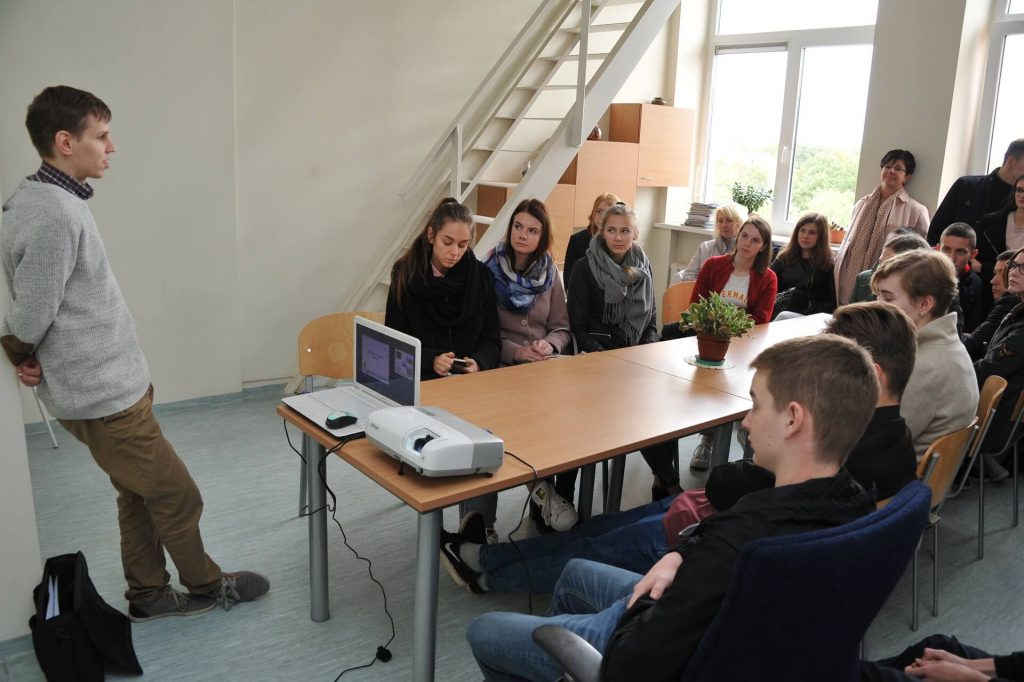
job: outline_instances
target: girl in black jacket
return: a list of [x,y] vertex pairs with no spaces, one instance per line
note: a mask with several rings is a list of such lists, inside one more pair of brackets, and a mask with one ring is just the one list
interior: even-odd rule
[[422,379],[433,379],[455,373],[468,373],[497,367],[500,356],[501,342],[493,278],[488,268],[478,261],[470,248],[472,233],[472,214],[469,208],[448,197],[438,205],[419,238],[395,264],[387,301],[385,325],[420,339],[423,351]]
[[793,231],[789,242],[779,253],[771,267],[778,279],[778,290],[773,319],[782,311],[806,315],[823,312],[830,313],[836,308],[836,297],[834,285],[834,264],[829,242],[829,225],[827,217],[818,213],[806,213],[800,217]]

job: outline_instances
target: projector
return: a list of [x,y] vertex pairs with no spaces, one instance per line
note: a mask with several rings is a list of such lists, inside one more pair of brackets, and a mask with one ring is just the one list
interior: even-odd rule
[[491,474],[501,466],[504,452],[503,441],[488,431],[461,419],[441,408],[401,406],[381,409],[372,412],[367,416],[365,432],[367,439],[384,452],[409,466],[424,476],[435,477],[474,474]]

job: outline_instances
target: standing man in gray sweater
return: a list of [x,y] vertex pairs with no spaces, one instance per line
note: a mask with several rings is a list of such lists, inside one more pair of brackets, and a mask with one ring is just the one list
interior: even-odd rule
[[[152,413],[153,387],[129,310],[112,273],[99,232],[87,203],[94,191],[86,181],[103,177],[115,148],[110,133],[111,112],[105,103],[90,93],[66,86],[46,87],[29,106],[25,125],[43,163],[37,172],[24,180],[3,207],[3,223],[0,229],[0,257],[13,302],[0,327],[0,343],[25,386],[38,386],[38,395],[67,431],[85,444],[116,490],[124,574],[128,585],[129,616],[137,622],[170,615],[192,615],[260,597],[269,590],[268,578],[253,572],[226,573],[206,554],[199,528],[203,504],[198,487],[162,432]],[[187,593],[173,589],[165,564],[165,548],[172,558]]]

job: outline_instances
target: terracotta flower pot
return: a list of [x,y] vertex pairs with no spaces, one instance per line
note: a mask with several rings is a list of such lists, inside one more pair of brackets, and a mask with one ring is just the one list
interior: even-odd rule
[[698,357],[705,362],[723,362],[730,344],[731,339],[729,338],[707,336],[698,334],[697,341]]
[[846,234],[846,230],[838,230],[830,229],[829,234],[831,244],[841,244],[845,238]]

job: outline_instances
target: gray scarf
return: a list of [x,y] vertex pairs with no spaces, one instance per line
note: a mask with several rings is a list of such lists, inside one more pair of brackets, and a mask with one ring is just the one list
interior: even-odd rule
[[604,291],[604,306],[602,321],[607,324],[612,324],[623,331],[630,346],[637,344],[651,317],[654,297],[650,262],[641,247],[634,242],[620,265],[616,263],[600,242],[600,234],[592,239],[587,251],[587,257],[590,269],[598,285]]

